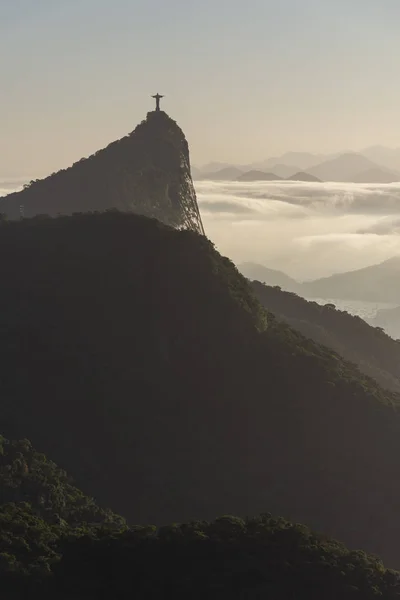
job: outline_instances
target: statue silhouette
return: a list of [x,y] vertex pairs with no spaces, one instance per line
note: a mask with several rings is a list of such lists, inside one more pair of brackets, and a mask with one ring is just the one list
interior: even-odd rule
[[156,95],[152,96],[152,98],[156,99],[156,111],[160,111],[160,99],[164,97],[164,96],[157,93]]

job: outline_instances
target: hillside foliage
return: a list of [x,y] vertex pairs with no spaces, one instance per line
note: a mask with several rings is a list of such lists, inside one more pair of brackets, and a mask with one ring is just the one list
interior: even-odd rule
[[35,451],[28,439],[9,441],[0,435],[0,592],[7,590],[16,590],[23,594],[34,585],[41,584],[51,576],[53,566],[60,560],[63,545],[81,537],[96,539],[120,533],[126,529],[125,520],[108,510],[101,509],[92,499],[84,495],[73,483],[67,474],[43,454]]
[[399,396],[384,389],[337,353],[308,339],[264,311],[246,281],[229,260],[221,257],[205,237],[189,231],[176,231],[158,222],[131,214],[110,212],[54,218],[38,218],[0,224],[0,253],[8,259],[0,262],[2,289],[0,297],[0,377],[2,385],[1,418],[3,433],[10,439],[31,439],[34,445],[73,475],[79,490],[134,523],[162,524],[212,518],[223,513],[250,515],[267,509],[342,540],[351,548],[361,548],[381,556],[390,567],[400,563],[397,533],[400,455]]
[[279,319],[285,322],[300,332],[306,337],[312,339],[316,342],[331,348],[347,360],[353,362],[367,375],[375,378],[380,385],[398,393],[400,389],[400,342],[394,340],[380,328],[372,327],[359,317],[337,309],[334,305],[328,304],[324,306],[314,302],[307,301],[294,293],[284,291],[277,287],[268,286],[256,281],[252,281],[252,288],[256,296],[262,305]]

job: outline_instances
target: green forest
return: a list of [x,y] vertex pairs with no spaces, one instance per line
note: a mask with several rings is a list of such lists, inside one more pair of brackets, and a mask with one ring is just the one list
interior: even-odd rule
[[75,487],[68,475],[42,454],[35,451],[28,440],[9,441],[2,437],[0,448],[0,595],[5,599],[33,597],[69,599],[84,598],[166,598],[260,598],[270,594],[283,599],[295,597],[316,598],[356,598],[397,597],[400,592],[400,574],[385,568],[381,560],[362,551],[350,551],[343,544],[312,532],[306,527],[265,513],[257,517],[241,519],[227,514],[210,522],[200,520],[157,527],[146,525],[128,527],[123,519],[109,511],[104,511]]
[[55,218],[45,217],[0,222],[1,281],[0,310],[1,449],[0,454],[1,533],[1,583],[6,598],[24,597],[36,585],[42,597],[65,599],[115,597],[162,598],[167,592],[176,597],[219,597],[259,598],[271,593],[278,597],[398,596],[398,575],[382,566],[398,567],[400,437],[399,396],[334,351],[302,335],[263,306],[231,261],[221,256],[206,238],[192,231],[178,231],[147,217],[110,210]]

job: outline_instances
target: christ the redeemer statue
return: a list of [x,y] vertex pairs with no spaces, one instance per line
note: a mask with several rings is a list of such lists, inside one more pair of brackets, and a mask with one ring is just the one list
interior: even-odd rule
[[164,96],[157,93],[156,95],[152,96],[156,101],[156,111],[160,111],[160,99],[164,97]]

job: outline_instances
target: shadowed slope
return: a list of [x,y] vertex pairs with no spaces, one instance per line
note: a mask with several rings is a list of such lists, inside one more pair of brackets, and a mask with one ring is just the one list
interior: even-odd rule
[[400,424],[398,414],[398,396],[385,391],[333,352],[305,338],[266,315],[231,262],[218,254],[207,239],[192,232],[179,232],[150,219],[130,214],[110,213],[3,223],[0,228],[0,269],[2,292],[0,296],[0,375],[2,386],[1,417],[5,433],[14,438],[28,437],[75,477],[80,487],[134,523],[183,521],[231,512],[244,515],[271,510],[344,540],[347,544],[380,554],[391,565],[400,564],[398,545],[400,487],[397,475],[400,468]]

